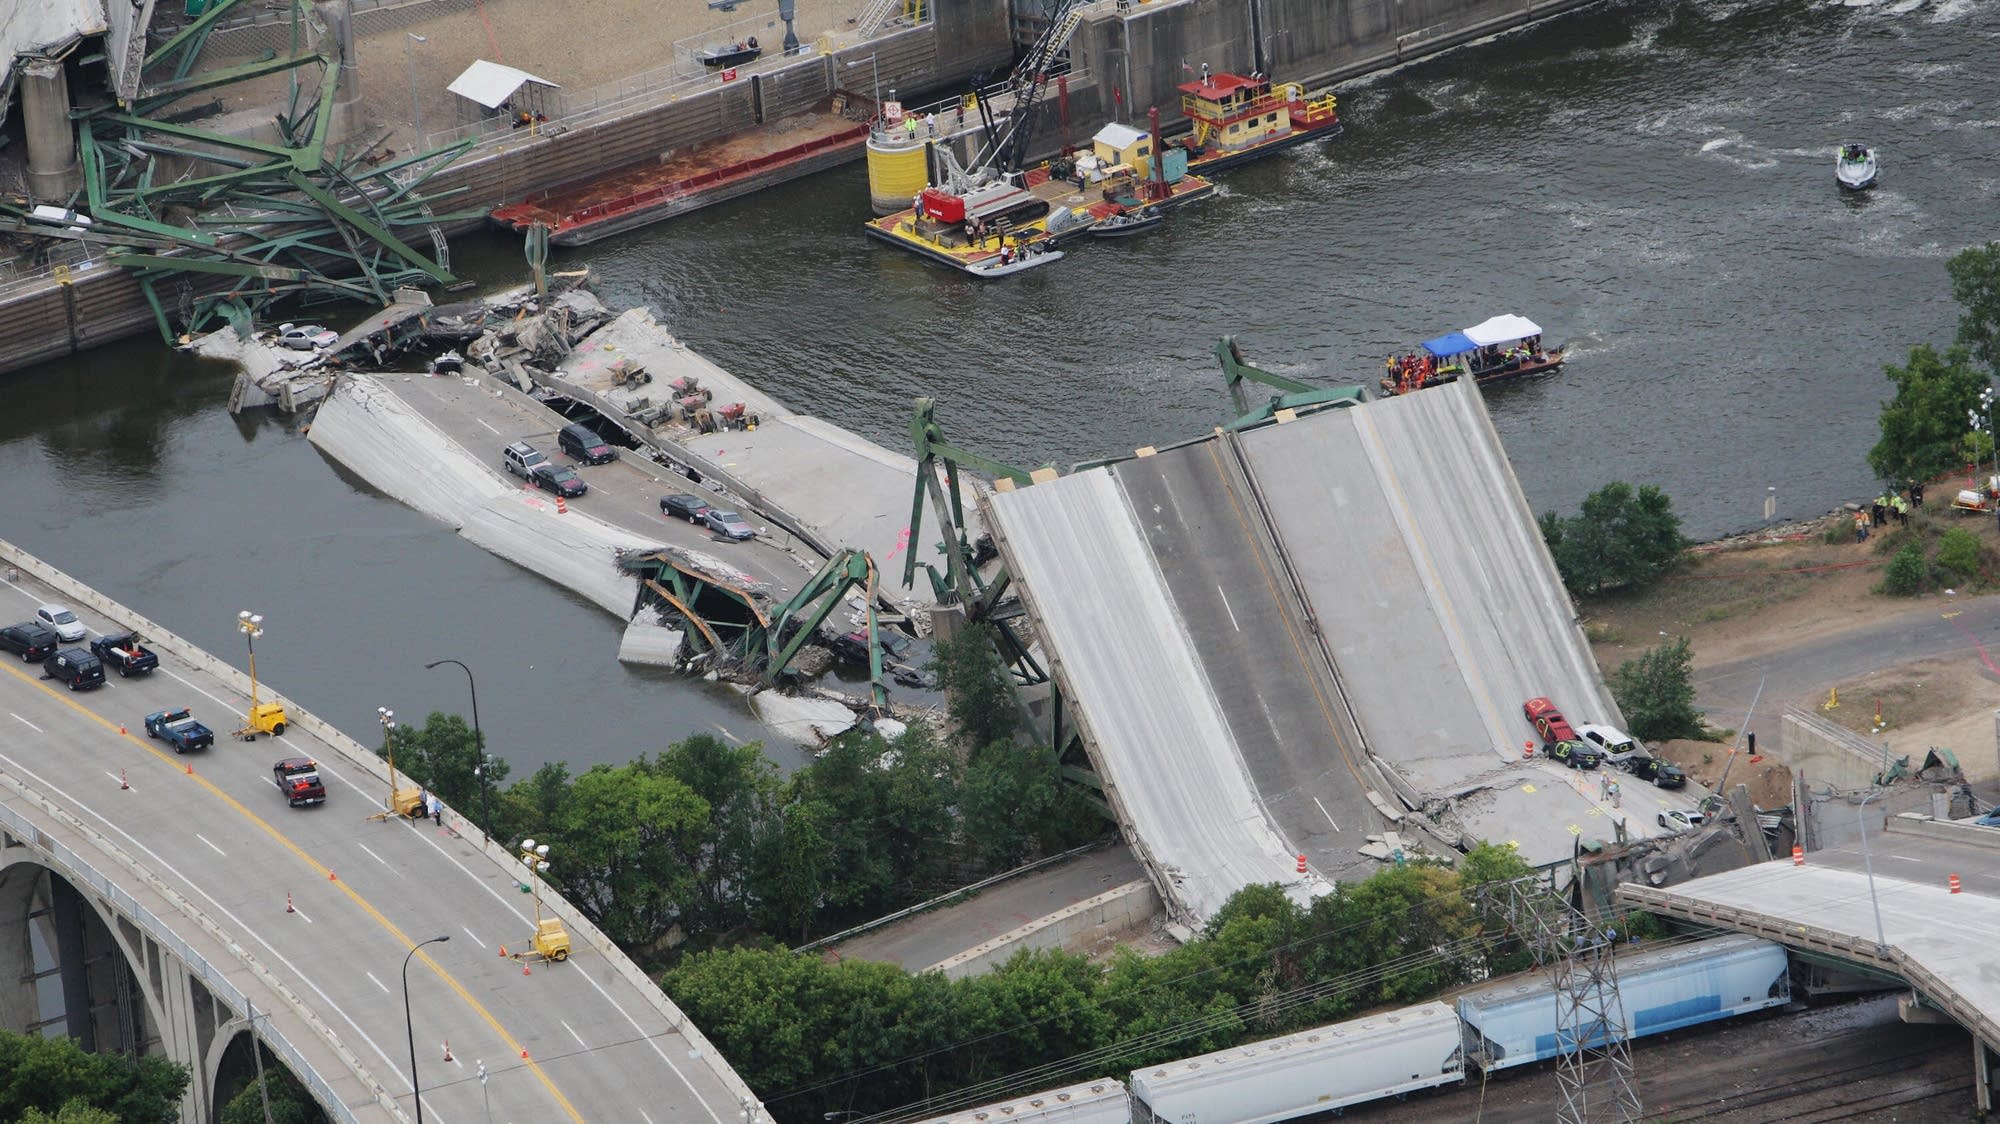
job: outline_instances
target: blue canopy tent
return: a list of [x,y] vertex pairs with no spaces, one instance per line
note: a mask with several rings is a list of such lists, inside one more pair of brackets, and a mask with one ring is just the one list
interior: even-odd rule
[[1477,350],[1479,346],[1463,332],[1453,332],[1422,342],[1419,346],[1436,358],[1441,359]]

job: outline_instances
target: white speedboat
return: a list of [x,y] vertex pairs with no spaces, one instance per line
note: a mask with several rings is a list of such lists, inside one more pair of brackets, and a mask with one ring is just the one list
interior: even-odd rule
[[1841,145],[1838,151],[1836,163],[1836,180],[1843,189],[1857,191],[1872,187],[1877,180],[1878,170],[1876,158],[1872,150],[1866,145],[1854,142],[1849,142]]

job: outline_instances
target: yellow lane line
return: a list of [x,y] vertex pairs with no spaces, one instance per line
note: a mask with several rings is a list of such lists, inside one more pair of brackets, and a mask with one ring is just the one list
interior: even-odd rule
[[[265,820],[203,776],[180,768],[181,761],[152,745],[146,735],[117,734],[123,739],[137,741],[138,747],[187,776],[259,828],[318,873],[326,877],[387,932],[409,948],[417,944],[354,889]],[[416,957],[433,971],[507,1043],[510,1050],[525,1057],[525,1047],[468,991],[427,953],[419,950]],[[0,666],[16,679],[40,691],[107,730],[118,731],[123,728],[69,697],[3,661]],[[584,1119],[536,1061],[528,1057],[526,1064],[575,1124],[584,1124]]]

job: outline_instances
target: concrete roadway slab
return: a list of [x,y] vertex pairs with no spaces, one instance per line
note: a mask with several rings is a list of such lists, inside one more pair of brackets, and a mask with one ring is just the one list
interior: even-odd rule
[[979,892],[971,899],[911,916],[840,943],[835,949],[841,958],[894,963],[911,972],[921,972],[992,939],[1102,893],[1146,876],[1142,866],[1129,848],[1119,845],[1095,850],[1054,867],[1017,877]]
[[[1371,785],[1362,772],[1365,756],[1304,626],[1298,620],[1238,484],[1231,480],[1218,443],[1203,443],[1113,465],[1110,471],[1127,497],[1241,757],[1262,802],[1293,850],[1306,854],[1313,869],[1332,879],[1363,879],[1380,865],[1356,850],[1386,826],[1365,795]],[[1293,874],[1294,866],[1271,876]]]
[[500,450],[513,441],[527,441],[555,461],[576,468],[591,490],[568,506],[628,532],[638,540],[670,545],[711,557],[762,582],[781,600],[799,587],[820,565],[819,559],[785,549],[791,538],[779,530],[745,543],[730,543],[695,525],[661,516],[658,502],[660,495],[690,491],[722,506],[732,502],[632,455],[621,456],[620,462],[598,466],[579,465],[557,451],[555,432],[565,422],[548,408],[526,405],[517,395],[501,394],[478,380],[454,376],[390,375],[376,377],[375,383],[402,400],[442,435],[489,469],[494,479],[540,505],[553,506],[553,496],[523,488],[522,481],[501,469]]
[[[73,694],[38,679],[38,666],[0,659],[0,768],[71,810],[88,827],[135,856],[170,890],[182,895],[299,996],[385,1089],[410,1088],[400,969],[414,941],[445,934],[452,941],[426,947],[410,966],[409,985],[427,1114],[456,1122],[483,1119],[482,1091],[472,1066],[483,1059],[491,1076],[487,1089],[502,1120],[679,1120],[735,1124],[741,1085],[702,1039],[682,1036],[666,1013],[581,937],[569,963],[535,965],[530,976],[498,949],[522,950],[534,926],[534,903],[519,891],[501,842],[489,850],[450,813],[447,826],[365,818],[382,806],[387,786],[344,738],[324,742],[305,732],[298,714],[286,736],[241,743],[229,736],[248,701],[230,680],[203,670],[213,658],[180,651],[149,635],[165,665],[156,673]],[[186,705],[218,735],[214,748],[181,758],[142,732],[145,713]],[[330,794],[324,807],[289,810],[272,784],[271,763],[294,753],[316,757]],[[122,626],[25,578],[0,585],[0,618],[22,619],[44,600],[71,602],[96,634]],[[288,1039],[314,1037],[297,1013],[282,1007],[271,1016]],[[456,1061],[442,1061],[446,1040]]]
[[1073,705],[1128,841],[1145,861],[1171,913],[1205,920],[1243,885],[1277,881],[1302,904],[1330,888],[1319,876],[1295,874],[1293,850],[1271,820],[1254,790],[1207,677],[1131,509],[1108,472],[1091,471],[990,497],[997,536],[1033,615],[1057,676]]

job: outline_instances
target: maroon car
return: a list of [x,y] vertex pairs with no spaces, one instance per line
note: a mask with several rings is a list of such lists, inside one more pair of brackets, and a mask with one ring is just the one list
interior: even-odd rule
[[307,756],[283,758],[273,766],[274,781],[292,807],[322,804],[326,797],[326,790],[318,774],[316,761]]

